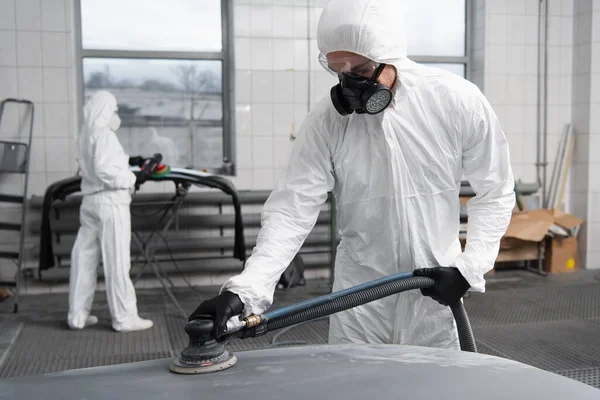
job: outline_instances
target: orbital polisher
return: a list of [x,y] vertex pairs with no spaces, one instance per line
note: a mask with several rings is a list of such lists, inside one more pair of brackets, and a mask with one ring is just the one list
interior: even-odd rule
[[[264,335],[268,332],[320,318],[383,298],[409,290],[427,288],[436,284],[433,279],[421,276],[415,276],[411,272],[397,274],[375,280],[343,290],[298,303],[259,315],[251,315],[242,319],[238,315],[228,321],[225,334],[216,340],[213,334],[214,320],[206,318],[196,319],[188,322],[185,327],[190,343],[170,365],[170,371],[180,374],[198,374],[209,373],[228,369],[236,364],[238,358],[224,346],[233,339],[242,339]],[[477,352],[475,342],[468,317],[461,301],[451,307],[457,326],[461,350],[465,351]]]

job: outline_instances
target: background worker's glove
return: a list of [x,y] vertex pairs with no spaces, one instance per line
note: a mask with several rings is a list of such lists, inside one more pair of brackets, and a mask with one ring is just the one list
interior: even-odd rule
[[135,157],[130,157],[128,162],[130,166],[136,166],[140,167],[142,166],[144,162],[144,158],[141,156],[133,156]]
[[189,316],[188,321],[189,321],[203,317],[209,317],[215,321],[213,334],[215,339],[219,338],[223,335],[228,320],[242,312],[244,305],[237,294],[227,291],[226,291],[217,296],[202,302],[193,313]]
[[435,285],[429,288],[420,289],[423,296],[428,296],[435,300],[439,303],[446,306],[452,306],[458,303],[470,287],[470,285],[462,275],[458,269],[454,267],[435,267],[431,268],[418,269],[413,272],[414,276],[423,276],[431,278],[435,281]]

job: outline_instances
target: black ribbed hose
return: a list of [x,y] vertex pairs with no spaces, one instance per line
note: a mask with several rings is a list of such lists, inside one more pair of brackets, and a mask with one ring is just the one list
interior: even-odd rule
[[[417,276],[389,282],[367,289],[347,295],[295,313],[270,320],[256,327],[243,329],[226,337],[229,338],[234,337],[243,338],[259,336],[271,331],[308,321],[320,318],[386,297],[409,290],[428,288],[435,284],[434,280],[427,277]],[[455,305],[451,307],[452,312],[456,322],[461,350],[471,352],[477,352],[476,346],[469,320],[461,300]]]

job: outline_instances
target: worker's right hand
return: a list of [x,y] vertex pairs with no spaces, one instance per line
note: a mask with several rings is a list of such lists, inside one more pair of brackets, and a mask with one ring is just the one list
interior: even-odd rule
[[214,326],[213,335],[215,339],[220,338],[225,332],[227,321],[233,317],[239,314],[243,311],[244,305],[237,294],[227,291],[226,291],[217,296],[202,302],[193,313],[189,316],[188,321],[205,317],[210,318],[214,320]]

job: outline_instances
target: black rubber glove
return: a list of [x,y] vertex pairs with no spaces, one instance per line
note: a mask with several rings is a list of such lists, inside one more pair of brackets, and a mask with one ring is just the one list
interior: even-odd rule
[[136,166],[140,167],[142,166],[144,162],[144,158],[140,156],[129,157],[129,165],[132,166]]
[[458,303],[470,287],[470,285],[462,275],[458,269],[454,267],[436,267],[430,268],[418,269],[414,271],[414,276],[423,276],[431,278],[435,280],[435,285],[429,288],[421,289],[421,293],[425,296],[429,296],[441,304],[447,306],[452,306]]
[[193,313],[189,316],[188,321],[189,321],[203,317],[210,317],[215,321],[213,334],[215,339],[221,338],[225,330],[227,321],[231,318],[241,313],[244,307],[244,305],[237,294],[227,291],[226,291],[217,296],[202,302]]

